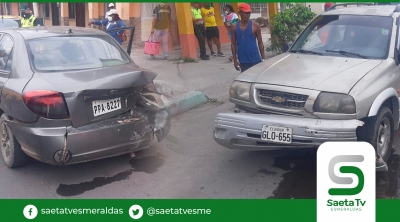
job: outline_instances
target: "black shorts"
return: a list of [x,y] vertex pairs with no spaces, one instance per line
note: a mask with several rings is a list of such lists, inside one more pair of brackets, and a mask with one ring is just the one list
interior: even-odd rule
[[217,26],[215,27],[206,27],[206,36],[208,40],[210,40],[214,38],[219,38],[219,30]]

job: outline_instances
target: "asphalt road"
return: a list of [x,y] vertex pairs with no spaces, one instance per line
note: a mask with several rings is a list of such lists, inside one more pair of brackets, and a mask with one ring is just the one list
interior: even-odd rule
[[[16,169],[9,169],[0,162],[0,198],[297,198],[316,198],[316,150],[310,150],[261,152],[239,151],[230,150],[220,146],[212,139],[212,126],[215,115],[219,112],[227,111],[232,106],[229,102],[224,104],[210,103],[173,118],[173,127],[170,134],[166,140],[149,149],[135,153],[136,157],[132,158],[127,155],[74,165],[61,167],[48,165],[31,159],[26,166]],[[377,191],[378,197],[383,198],[397,197],[398,189],[398,178],[400,158],[396,153],[390,161],[391,171],[384,174],[379,174],[379,185]],[[396,132],[396,144],[400,143]]]

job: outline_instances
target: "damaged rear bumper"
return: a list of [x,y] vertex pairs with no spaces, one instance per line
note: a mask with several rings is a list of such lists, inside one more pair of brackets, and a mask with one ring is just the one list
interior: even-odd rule
[[[48,120],[40,118],[35,124],[25,124],[12,121],[7,123],[26,154],[36,159],[49,164],[58,165],[63,165],[90,161],[124,154],[148,148],[153,139],[157,136],[160,142],[169,132],[170,126],[170,122],[168,115],[165,111],[160,111],[157,117],[165,119],[155,121],[161,124],[154,127],[150,124],[147,116],[129,113],[99,122],[81,127],[75,128],[71,126],[57,127],[50,127],[56,125],[53,120]],[[60,159],[60,153],[67,154],[64,158]]]
[[[325,142],[336,141],[357,141],[356,128],[365,124],[361,121],[357,120],[330,120],[274,115],[252,114],[246,113],[218,113],[214,122],[214,140],[219,144],[225,147],[232,149],[259,150],[274,150],[286,148],[302,148],[317,147]],[[269,142],[261,139],[261,131],[263,125],[282,127],[287,127],[292,129],[292,141],[290,144]]]

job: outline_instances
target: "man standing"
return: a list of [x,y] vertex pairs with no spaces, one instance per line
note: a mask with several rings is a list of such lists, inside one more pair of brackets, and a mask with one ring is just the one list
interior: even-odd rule
[[254,23],[250,20],[251,9],[249,4],[243,3],[239,5],[239,13],[241,20],[235,24],[231,26],[232,36],[232,44],[231,44],[234,62],[234,66],[238,71],[240,67],[241,72],[243,72],[255,65],[265,60],[264,47],[261,34],[261,30],[258,24]]
[[[211,3],[206,3],[206,8],[202,7],[201,9],[202,17],[204,18],[205,22],[206,30],[206,34],[208,45],[210,49],[211,55],[224,57],[225,56],[221,51],[221,46],[219,36],[219,30],[217,26],[215,18],[214,9],[215,8],[211,7]],[[218,54],[216,54],[213,50],[213,41],[214,39],[216,45],[217,45]]]
[[109,19],[108,18],[110,15],[110,11],[113,9],[115,9],[115,7],[114,3],[109,3],[108,8],[109,9],[107,13],[106,11],[105,18],[105,19]]
[[204,20],[201,14],[201,10],[198,7],[198,3],[194,2],[191,9],[192,13],[192,19],[194,27],[194,33],[199,43],[200,53],[200,59],[205,60],[209,60],[209,56],[207,55],[206,54],[206,49],[205,45],[206,33],[204,24]]
[[32,13],[32,12],[28,7],[23,14],[23,19],[21,21],[21,27],[28,27],[39,26],[39,22],[36,18]]
[[[168,48],[169,44],[168,41],[170,33],[169,31],[171,27],[171,7],[164,3],[160,3],[154,8],[153,12],[154,20],[153,18],[151,33],[153,36],[152,42],[157,42],[161,36],[163,48],[164,59],[168,59]],[[153,55],[150,55],[154,60],[155,56]]]
[[324,11],[327,11],[332,5],[333,7],[333,3],[329,2],[328,2],[324,4]]

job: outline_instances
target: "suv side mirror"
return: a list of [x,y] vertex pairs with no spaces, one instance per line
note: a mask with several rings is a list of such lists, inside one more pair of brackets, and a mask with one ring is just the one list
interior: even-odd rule
[[287,52],[292,45],[294,43],[291,42],[289,43],[284,43],[283,46],[283,52]]

